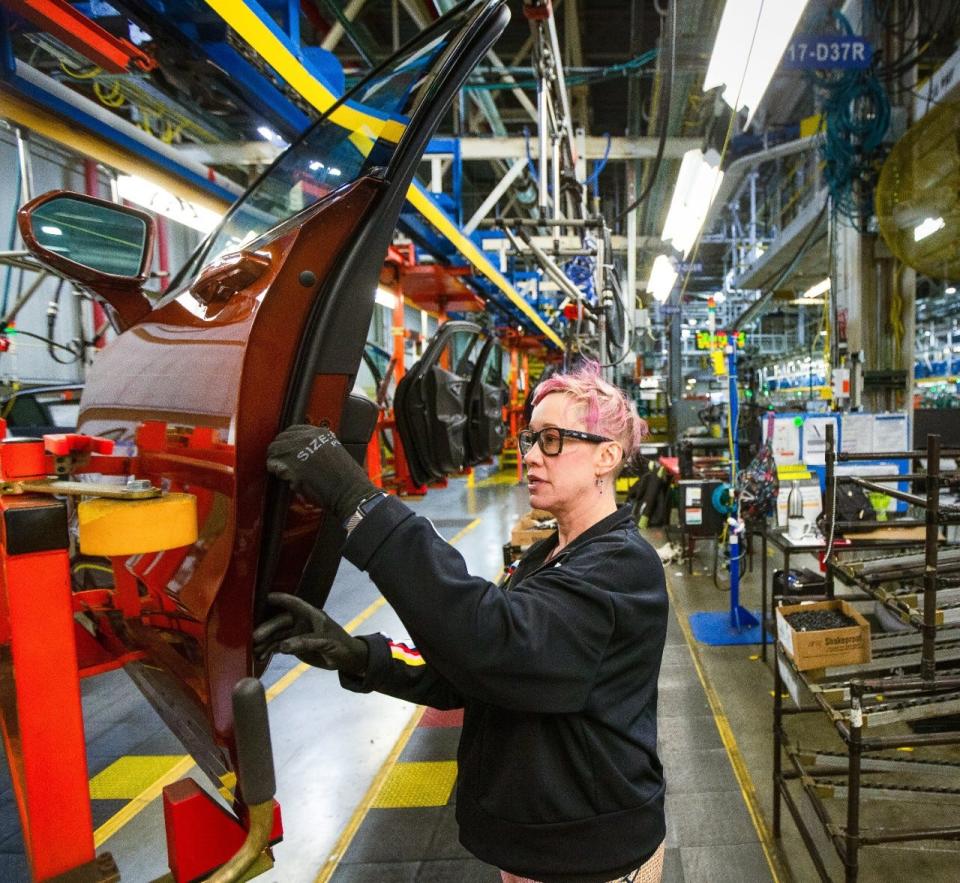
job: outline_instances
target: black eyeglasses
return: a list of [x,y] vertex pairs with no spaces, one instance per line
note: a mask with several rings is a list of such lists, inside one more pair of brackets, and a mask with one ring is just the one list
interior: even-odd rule
[[518,444],[522,456],[526,455],[535,443],[539,444],[541,450],[545,456],[558,456],[562,451],[564,437],[596,443],[609,442],[613,439],[589,433],[574,430],[555,427],[547,427],[538,431],[522,430],[518,435]]

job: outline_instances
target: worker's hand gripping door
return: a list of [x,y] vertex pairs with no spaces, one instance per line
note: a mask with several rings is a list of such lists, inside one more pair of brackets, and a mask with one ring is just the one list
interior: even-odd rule
[[395,400],[395,411],[398,428],[413,480],[418,484],[425,484],[461,470],[467,463],[466,437],[467,421],[466,408],[467,392],[473,376],[481,329],[474,323],[463,321],[450,321],[440,327],[421,358],[406,373],[398,385]]
[[[113,560],[114,573],[129,587],[127,609],[89,608],[94,632],[147,654],[137,681],[208,773],[219,777],[234,748],[231,694],[234,684],[254,671],[250,637],[267,592],[309,586],[310,601],[323,603],[338,565],[341,526],[266,474],[266,448],[280,428],[307,420],[330,425],[359,459],[376,421],[373,406],[351,395],[370,323],[381,265],[422,153],[462,83],[501,33],[509,17],[503,0],[473,0],[455,8],[368,76],[297,141],[256,182],[176,276],[164,298],[148,298],[142,290],[146,274],[117,281],[94,255],[82,281],[108,299],[125,331],[97,357],[81,402],[78,431],[114,437],[141,477],[162,488],[196,496],[200,536],[194,545],[161,553]],[[452,444],[441,452],[445,466],[458,456]]]

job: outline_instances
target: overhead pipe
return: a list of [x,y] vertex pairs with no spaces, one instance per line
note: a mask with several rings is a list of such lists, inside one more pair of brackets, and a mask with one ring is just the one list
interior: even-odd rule
[[743,177],[756,166],[769,161],[799,153],[815,145],[818,139],[818,135],[811,135],[773,146],[740,158],[731,163],[724,172],[724,177],[704,221],[703,229],[708,231],[718,214],[732,198],[741,185]]

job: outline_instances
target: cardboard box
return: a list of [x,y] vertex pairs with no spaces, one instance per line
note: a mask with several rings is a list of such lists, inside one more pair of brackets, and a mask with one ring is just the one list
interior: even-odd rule
[[556,529],[555,527],[544,528],[539,526],[538,522],[554,517],[543,510],[531,510],[520,518],[511,533],[511,545],[524,549],[536,542],[552,535]]
[[[793,661],[797,669],[802,671],[870,662],[871,657],[870,634],[870,624],[848,602],[835,600],[793,605],[781,606],[776,609],[777,636],[780,644]],[[784,618],[802,610],[838,610],[855,621],[856,625],[844,628],[802,632],[796,632]]]

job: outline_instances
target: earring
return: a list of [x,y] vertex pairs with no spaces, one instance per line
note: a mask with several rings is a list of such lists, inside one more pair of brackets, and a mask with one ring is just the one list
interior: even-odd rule
[[603,479],[600,477],[596,477],[595,482],[598,489],[599,494],[602,495],[603,491]]

